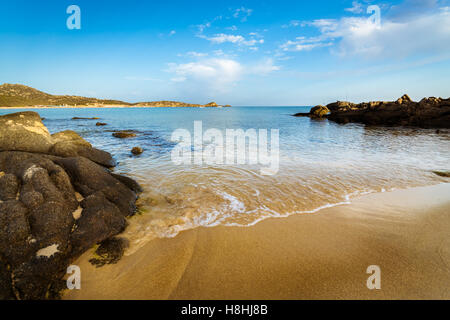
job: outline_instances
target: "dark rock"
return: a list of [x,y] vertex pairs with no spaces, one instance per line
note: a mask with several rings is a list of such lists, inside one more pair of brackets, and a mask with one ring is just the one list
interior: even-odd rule
[[96,126],[105,126],[108,124],[106,123],[98,122],[97,121]]
[[100,192],[91,195],[85,198],[82,203],[83,210],[81,218],[77,222],[77,227],[71,235],[71,242],[74,247],[74,251],[79,254],[90,248],[94,244],[101,242],[123,231],[126,225],[126,220],[124,216],[120,211],[117,206],[111,202]]
[[98,120],[101,118],[95,117],[89,117],[91,118],[87,117],[88,118],[84,117],[73,117],[72,120]]
[[120,139],[136,137],[136,134],[132,132],[122,131],[118,132],[114,132],[112,135],[117,138],[122,138]]
[[68,173],[74,186],[85,198],[99,191],[102,192],[107,199],[115,204],[120,210],[123,216],[133,215],[136,209],[135,202],[137,198],[136,194],[125,185],[113,176],[105,169],[97,165],[93,162],[87,159],[80,157],[76,158],[63,158],[56,160],[56,163],[60,164]]
[[448,170],[447,172],[443,171],[433,171],[433,173],[439,176],[444,177],[450,178],[450,173]]
[[331,112],[327,119],[340,123],[355,122],[373,125],[408,126],[413,126],[429,128],[450,128],[450,99],[444,99],[431,97],[422,99],[419,103],[412,101],[406,94],[394,102],[381,102],[381,101],[365,103],[355,104],[344,102],[338,102],[327,105]]
[[123,175],[113,174],[114,173],[110,174],[115,178],[121,182],[137,194],[144,192],[142,188],[135,180]]
[[51,135],[55,143],[50,149],[50,153],[58,156],[65,157],[69,157],[82,156],[87,158],[97,163],[107,167],[112,167],[116,165],[115,161],[109,153],[92,147],[90,143],[86,141],[75,132],[69,130],[61,132]]
[[6,174],[2,172],[1,174],[0,172],[0,200],[4,201],[8,200],[12,200],[16,199],[20,186],[20,182],[19,180],[15,175],[11,174]]
[[15,297],[12,289],[11,280],[11,274],[9,268],[9,266],[3,260],[1,256],[0,257],[0,300],[11,300],[15,299]]
[[118,262],[122,257],[125,250],[129,245],[127,240],[122,238],[111,238],[113,239],[108,239],[102,242],[95,252],[97,257],[89,260],[89,262],[97,267],[101,267],[107,264],[114,264]]
[[140,147],[133,147],[131,151],[131,153],[135,155],[139,155],[143,153],[143,149]]
[[[60,290],[64,288],[63,278],[68,265],[82,253],[96,244],[112,238],[126,228],[126,217],[135,213],[137,194],[142,188],[132,179],[114,174],[98,163],[104,164],[111,160],[100,150],[95,149],[86,141],[72,131],[66,131],[51,136],[41,123],[38,115],[32,112],[0,117],[0,208],[0,299],[45,299],[58,298]],[[106,261],[113,262],[121,257],[123,249],[117,243],[105,246],[113,249],[111,255],[106,257]],[[4,137],[17,138],[20,144],[8,142]],[[85,197],[79,204],[78,193]],[[28,145],[27,138],[35,144]]]
[[297,113],[292,116],[301,117],[309,117],[312,115],[309,113]]

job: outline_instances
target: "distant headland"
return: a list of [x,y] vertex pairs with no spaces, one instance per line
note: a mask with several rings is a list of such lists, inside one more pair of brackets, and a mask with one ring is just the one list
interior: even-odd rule
[[116,100],[101,99],[77,96],[65,95],[52,95],[24,85],[18,84],[5,84],[0,85],[0,108],[26,108],[30,107],[49,108],[88,108],[111,107],[201,107],[230,107],[230,105],[219,105],[215,102],[211,102],[207,104],[195,104],[173,101],[164,101],[142,102],[132,103]]

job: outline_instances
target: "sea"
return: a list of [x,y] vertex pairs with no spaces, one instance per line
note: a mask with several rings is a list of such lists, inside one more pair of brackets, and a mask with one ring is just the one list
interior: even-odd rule
[[[131,243],[127,254],[131,254],[154,238],[173,237],[184,230],[200,227],[229,226],[249,227],[267,218],[281,218],[296,214],[320,214],[320,209],[349,203],[356,197],[365,194],[448,182],[447,178],[437,176],[433,171],[450,171],[450,132],[445,130],[438,132],[433,129],[369,126],[358,124],[339,124],[326,120],[313,120],[307,117],[292,117],[296,112],[308,112],[310,107],[280,107],[187,108],[64,108],[32,109],[44,118],[43,122],[51,133],[67,130],[74,130],[95,147],[110,152],[119,164],[113,170],[136,179],[145,188],[138,201],[138,213],[129,219],[129,225],[123,235]],[[266,132],[268,149],[276,162],[275,170],[268,174],[261,169],[269,166],[251,158],[255,155],[249,151],[245,163],[229,162],[194,161],[195,153],[202,149],[195,146],[196,126],[202,129],[200,136],[208,131],[224,137],[204,142],[216,155],[227,154],[229,146],[225,144],[227,131],[241,129],[245,132],[257,132],[257,147],[261,147]],[[174,161],[174,156],[177,150],[191,151],[193,161]],[[134,138],[120,139],[111,136],[115,130],[130,130],[136,134]],[[245,153],[255,141],[247,138],[244,149],[233,150],[239,154]],[[137,146],[145,151],[136,157],[129,150]],[[73,117],[96,117],[100,120],[72,120]],[[191,137],[175,139],[178,132],[190,133]],[[26,109],[2,109],[0,115]],[[107,126],[96,126],[96,121],[105,122]],[[189,141],[193,146],[189,150]]]

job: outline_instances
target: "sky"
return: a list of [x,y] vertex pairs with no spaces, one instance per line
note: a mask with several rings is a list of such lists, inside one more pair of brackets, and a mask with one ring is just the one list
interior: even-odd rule
[[[450,97],[450,0],[419,0],[385,1],[354,0],[276,1],[205,1],[191,0],[187,1],[39,0],[0,0],[0,83],[21,83],[52,94],[66,94],[125,100],[131,102],[165,100],[174,100],[195,103],[207,103],[211,101],[238,106],[295,106],[325,104],[338,100],[354,101],[393,100],[406,93],[417,101],[426,96]],[[80,7],[80,29],[71,29],[66,25],[78,21],[71,19],[74,11],[66,12],[70,4]]]

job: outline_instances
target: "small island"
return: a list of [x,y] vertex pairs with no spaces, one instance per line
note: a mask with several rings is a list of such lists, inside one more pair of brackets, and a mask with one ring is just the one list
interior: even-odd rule
[[123,101],[117,100],[102,99],[67,95],[52,95],[24,85],[18,84],[10,84],[6,83],[0,86],[0,108],[107,108],[130,107],[187,107],[210,108],[232,107],[229,105],[219,105],[215,102],[211,102],[206,104],[196,104],[173,101],[164,101],[142,102],[131,103]]

